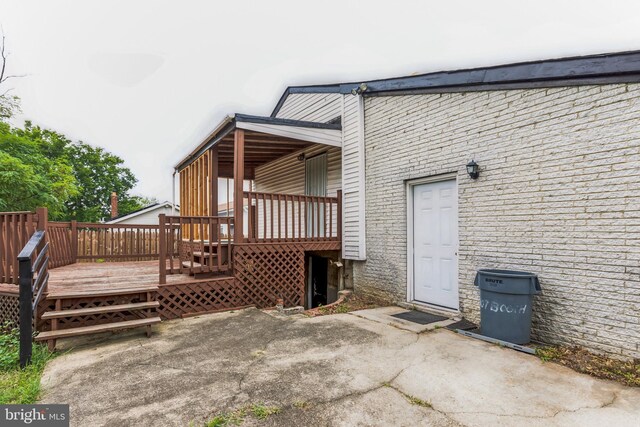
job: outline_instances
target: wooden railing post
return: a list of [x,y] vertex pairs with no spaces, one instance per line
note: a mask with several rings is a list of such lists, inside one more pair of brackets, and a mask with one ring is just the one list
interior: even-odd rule
[[31,362],[32,348],[32,335],[33,337],[32,322],[33,313],[32,306],[32,287],[33,275],[30,257],[24,258],[19,258],[19,305],[20,313],[19,317],[20,325],[20,343],[19,356],[21,369]]
[[48,209],[45,207],[41,207],[36,209],[36,213],[38,217],[38,220],[36,229],[39,230],[45,231],[47,227],[48,219]]
[[159,248],[159,284],[166,284],[166,259],[167,253],[166,230],[166,214],[159,214],[159,226],[158,230]]
[[343,216],[342,209],[342,190],[338,190],[337,193],[337,212],[336,216],[337,226],[337,237],[338,241],[342,241],[342,220]]
[[73,263],[77,263],[78,251],[78,238],[77,221],[75,220],[71,220],[71,239],[70,243],[71,247],[71,254]]

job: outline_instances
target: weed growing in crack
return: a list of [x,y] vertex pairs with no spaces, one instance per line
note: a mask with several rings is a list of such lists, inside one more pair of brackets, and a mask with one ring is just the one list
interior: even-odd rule
[[304,410],[308,408],[310,405],[310,403],[306,401],[295,401],[293,404],[294,407],[300,409]]
[[432,406],[430,403],[419,398],[411,395],[404,395],[411,404],[427,408],[432,408]]
[[252,416],[259,420],[263,420],[271,416],[281,412],[281,408],[274,406],[268,406],[264,404],[250,404],[229,412],[219,413],[205,423],[205,427],[220,427],[237,426],[242,424],[247,416],[251,415]]

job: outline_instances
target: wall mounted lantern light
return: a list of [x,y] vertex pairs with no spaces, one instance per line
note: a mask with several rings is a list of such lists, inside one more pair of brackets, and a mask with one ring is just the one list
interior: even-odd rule
[[299,154],[297,158],[299,162],[300,161],[304,161],[305,159],[305,155],[306,154],[302,153],[300,154]]
[[471,160],[466,166],[466,168],[467,172],[471,179],[477,179],[479,176],[479,165],[473,160]]

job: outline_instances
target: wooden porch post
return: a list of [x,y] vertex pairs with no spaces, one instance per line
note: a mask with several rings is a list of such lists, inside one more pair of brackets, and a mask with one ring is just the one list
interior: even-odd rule
[[234,133],[234,243],[243,243],[243,192],[244,170],[244,130],[240,129],[236,129]]
[[[210,200],[209,209],[209,216],[218,217],[218,180],[219,172],[218,151],[218,147],[215,146],[209,150],[209,186],[210,190],[209,195]],[[218,234],[219,226],[216,221],[214,229],[210,230],[211,236],[210,240],[212,243],[218,240]]]
[[[159,248],[159,284],[166,284],[166,270],[167,252],[166,229],[166,214],[162,213],[164,214],[159,214],[159,226],[158,230]],[[171,234],[172,229],[168,230]],[[173,248],[171,248],[172,253],[173,255]]]

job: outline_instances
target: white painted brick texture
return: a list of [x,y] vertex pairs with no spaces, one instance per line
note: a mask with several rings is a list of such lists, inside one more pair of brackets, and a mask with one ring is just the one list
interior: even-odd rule
[[[366,187],[366,217],[367,261],[354,263],[355,290],[385,294],[397,301],[406,301],[406,180],[457,171],[459,190],[459,277],[461,310],[470,320],[479,321],[478,291],[472,284],[477,268],[500,268],[530,271],[539,275],[544,293],[535,299],[533,337],[544,342],[581,346],[625,358],[640,358],[640,84],[615,85],[367,98],[365,104]],[[465,165],[472,157],[481,165],[481,177],[475,182],[466,175]]]

